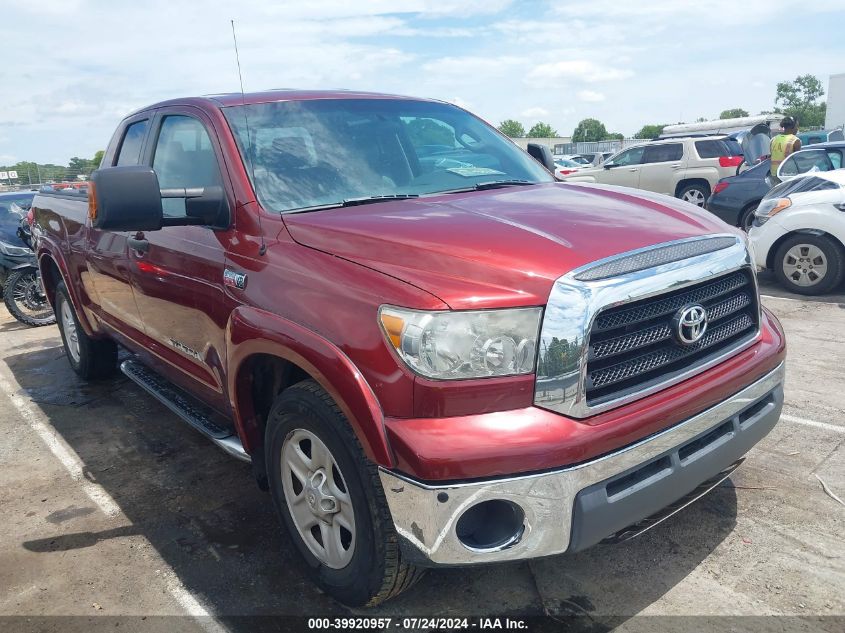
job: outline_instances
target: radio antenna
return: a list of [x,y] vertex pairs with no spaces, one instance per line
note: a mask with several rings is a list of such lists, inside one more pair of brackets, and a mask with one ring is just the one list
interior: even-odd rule
[[[252,184],[254,188],[256,187],[254,163],[252,139],[249,123],[248,113],[246,108],[244,88],[235,27],[235,20],[231,19],[231,25],[237,66],[239,79],[242,102],[242,108],[247,136],[247,153]],[[259,207],[258,212],[258,225],[260,236],[260,240],[259,255],[263,256],[267,249],[264,237],[261,218],[261,211]]]

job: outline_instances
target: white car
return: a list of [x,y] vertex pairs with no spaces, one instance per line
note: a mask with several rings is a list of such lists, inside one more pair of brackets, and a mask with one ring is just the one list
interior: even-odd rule
[[564,176],[575,172],[587,166],[583,164],[573,160],[556,156],[554,157],[555,171],[555,176],[559,179]]
[[840,284],[845,273],[845,169],[812,173],[779,184],[764,197],[756,210],[754,224],[748,232],[758,268],[772,270],[781,284],[793,292],[806,295],[817,295],[831,291]]
[[556,160],[560,159],[572,161],[577,163],[585,167],[591,165],[590,161],[586,158],[579,154],[557,154],[552,157]]

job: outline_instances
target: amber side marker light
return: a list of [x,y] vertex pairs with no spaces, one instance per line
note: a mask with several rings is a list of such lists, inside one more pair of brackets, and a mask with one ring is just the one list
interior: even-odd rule
[[88,218],[93,222],[97,217],[97,211],[96,194],[95,187],[94,183],[89,181],[88,186]]
[[404,325],[404,320],[399,317],[382,312],[380,316],[382,324],[389,339],[396,349],[400,349],[401,343],[401,336]]

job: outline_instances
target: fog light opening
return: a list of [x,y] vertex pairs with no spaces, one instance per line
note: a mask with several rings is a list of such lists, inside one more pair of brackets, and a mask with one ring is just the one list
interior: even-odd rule
[[524,530],[524,511],[520,506],[512,502],[503,500],[490,500],[476,504],[464,512],[459,519],[456,526],[457,537],[464,546],[472,551],[487,552],[503,550],[516,544],[521,540]]

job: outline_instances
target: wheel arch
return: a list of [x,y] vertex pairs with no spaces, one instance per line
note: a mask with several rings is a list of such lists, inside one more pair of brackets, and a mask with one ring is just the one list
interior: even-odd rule
[[393,458],[386,435],[382,410],[374,393],[360,371],[343,351],[326,339],[294,322],[265,311],[241,306],[231,314],[226,333],[228,376],[228,391],[235,424],[246,451],[254,456],[263,445],[266,417],[275,398],[288,387],[310,377],[330,394],[345,415],[370,460],[384,466],[393,466]]
[[781,245],[788,239],[796,235],[812,235],[830,238],[835,243],[839,246],[843,253],[845,253],[845,244],[837,236],[825,231],[818,229],[800,229],[792,230],[779,237],[770,247],[766,257],[766,268],[773,271],[774,265],[774,258]]
[[56,307],[55,301],[56,289],[60,282],[64,282],[78,320],[83,329],[88,336],[96,336],[96,332],[88,320],[88,316],[82,308],[82,302],[75,285],[68,282],[70,276],[63,258],[55,256],[53,252],[48,251],[38,254],[38,265],[47,298],[54,311]]
[[713,191],[709,181],[703,177],[688,177],[680,180],[676,185],[674,194],[677,198],[683,189],[693,184],[703,185],[706,189],[706,198]]

